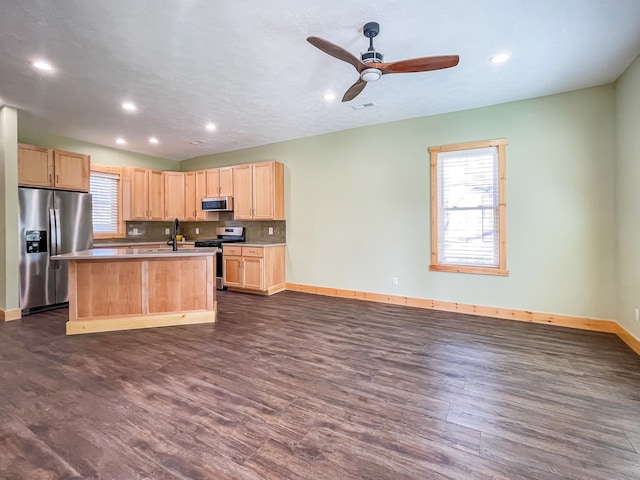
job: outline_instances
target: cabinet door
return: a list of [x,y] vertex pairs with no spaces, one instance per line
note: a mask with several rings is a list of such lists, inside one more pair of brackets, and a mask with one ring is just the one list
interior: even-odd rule
[[147,169],[136,167],[127,167],[125,170],[126,181],[124,186],[129,190],[124,194],[128,201],[125,201],[125,220],[147,220],[149,215],[148,173]]
[[184,173],[180,172],[163,172],[165,187],[165,220],[172,220],[177,217],[180,221],[185,219],[185,188]]
[[206,171],[206,197],[211,198],[219,197],[220,195],[219,169],[211,169]]
[[196,174],[195,191],[196,213],[196,220],[207,220],[206,212],[202,211],[202,204],[201,200],[207,196],[207,192],[206,190],[207,186],[206,181],[206,171],[198,171],[194,173]]
[[53,158],[52,151],[48,149],[31,145],[23,144],[18,144],[18,184],[23,185],[49,187],[53,187]]
[[60,189],[73,190],[89,192],[90,159],[89,156],[77,153],[54,150],[54,187]]
[[184,174],[185,204],[185,210],[186,220],[191,221],[196,220],[196,177],[195,172],[188,172]]
[[219,196],[234,196],[233,183],[233,167],[226,167],[218,169],[219,175]]
[[229,256],[223,253],[223,282],[225,286],[229,286],[242,287],[242,257],[236,256]]
[[273,162],[253,164],[253,218],[257,220],[268,220],[274,218],[274,187]]
[[149,220],[164,220],[164,200],[165,196],[163,171],[148,171],[148,198]]
[[234,219],[252,219],[253,206],[252,193],[252,164],[233,167],[233,181],[234,203]]
[[264,290],[264,262],[263,258],[255,257],[242,257],[243,261],[244,278],[243,287],[253,289]]

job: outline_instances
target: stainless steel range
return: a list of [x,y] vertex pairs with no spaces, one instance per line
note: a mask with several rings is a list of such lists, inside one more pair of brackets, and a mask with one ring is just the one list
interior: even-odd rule
[[224,244],[232,243],[245,242],[245,227],[217,227],[216,232],[217,238],[213,239],[196,240],[195,247],[217,247],[221,249],[219,253],[216,256],[216,287],[219,291],[224,289],[223,280],[223,254]]

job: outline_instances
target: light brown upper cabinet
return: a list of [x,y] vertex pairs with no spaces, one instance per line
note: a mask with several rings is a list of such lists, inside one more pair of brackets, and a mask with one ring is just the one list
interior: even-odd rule
[[191,221],[196,220],[196,202],[197,204],[196,195],[196,171],[186,172],[184,175],[185,206],[185,210],[186,220]]
[[182,219],[186,219],[185,198],[185,174],[181,172],[163,172],[165,193],[165,220],[172,220],[175,218]]
[[87,155],[59,150],[54,150],[27,144],[18,144],[18,179],[20,185],[45,187],[50,188],[89,192],[90,157]]
[[196,171],[195,193],[196,203],[196,220],[207,220],[207,212],[202,211],[202,204],[201,199],[207,197],[207,175],[206,171]]
[[187,221],[207,220],[206,212],[202,211],[202,198],[206,197],[206,183],[207,175],[206,171],[193,171],[184,174],[185,180],[185,212]]
[[206,197],[210,198],[213,197],[234,196],[233,185],[233,167],[223,167],[225,168],[210,169],[206,171]]
[[270,161],[233,167],[234,218],[248,220],[284,220],[284,165],[278,162]]
[[138,167],[124,167],[123,172],[123,210],[125,220],[164,220],[164,183],[163,172],[159,171],[149,170]]
[[148,175],[149,195],[148,193],[149,203],[149,220],[160,220],[164,219],[165,188],[164,187],[164,175],[162,171],[149,170]]

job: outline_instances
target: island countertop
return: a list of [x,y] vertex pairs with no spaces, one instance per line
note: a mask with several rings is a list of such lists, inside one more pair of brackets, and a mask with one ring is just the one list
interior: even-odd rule
[[185,248],[174,251],[169,247],[161,248],[97,248],[52,256],[51,259],[56,260],[88,260],[111,259],[161,258],[179,258],[209,256],[215,255],[220,250],[214,247],[210,248]]

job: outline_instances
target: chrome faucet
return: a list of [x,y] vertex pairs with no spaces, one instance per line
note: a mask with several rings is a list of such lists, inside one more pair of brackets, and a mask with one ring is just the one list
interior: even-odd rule
[[173,252],[178,250],[177,239],[177,234],[179,226],[179,223],[178,218],[175,218],[173,222],[173,235],[172,248]]

